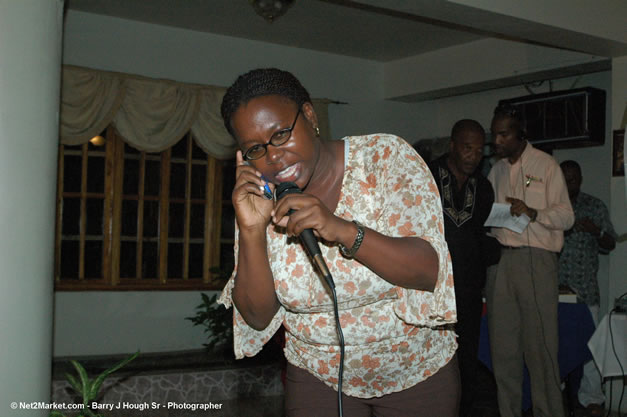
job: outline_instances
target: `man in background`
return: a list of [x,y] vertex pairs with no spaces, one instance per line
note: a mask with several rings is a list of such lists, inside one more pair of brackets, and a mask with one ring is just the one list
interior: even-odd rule
[[[581,168],[577,162],[569,160],[560,164],[566,183],[571,204],[575,214],[575,223],[572,229],[566,231],[564,245],[559,261],[559,283],[568,287],[576,293],[579,301],[587,304],[591,312],[595,325],[598,324],[599,303],[600,299],[597,275],[599,264],[598,253],[607,254],[616,247],[615,233],[606,205],[599,199],[580,191],[582,180]],[[590,416],[602,416],[604,412],[603,404],[605,400],[601,385],[601,376],[593,361],[589,360],[584,366],[578,397],[580,404],[587,408]]]
[[492,233],[503,246],[495,274],[489,274],[486,287],[491,354],[501,417],[521,417],[522,411],[523,359],[529,369],[534,417],[564,417],[558,362],[558,256],[563,244],[563,232],[573,225],[574,217],[562,171],[556,161],[549,155],[535,148],[526,140],[521,118],[514,107],[498,106],[494,112],[491,127],[497,155],[501,158],[492,168],[487,178],[493,185],[496,203],[509,203],[511,216],[529,216],[530,222],[521,234],[505,228],[493,228]]
[[458,321],[455,327],[458,338],[458,354],[462,391],[460,406],[460,417],[471,417],[477,382],[478,352],[482,306],[482,290],[484,285],[487,265],[498,262],[499,249],[496,240],[486,235],[487,230],[483,225],[490,212],[494,197],[493,189],[487,179],[478,172],[477,168],[482,159],[485,140],[485,132],[482,126],[474,120],[465,119],[456,122],[452,129],[449,152],[429,164],[440,193],[444,215],[445,229],[445,236],[452,259]]

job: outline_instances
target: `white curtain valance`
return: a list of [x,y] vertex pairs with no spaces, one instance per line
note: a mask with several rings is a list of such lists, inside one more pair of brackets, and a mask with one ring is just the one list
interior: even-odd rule
[[[62,72],[61,112],[60,119],[60,140],[62,144],[75,145],[84,143],[102,132],[108,125],[113,124],[124,140],[137,149],[149,152],[160,152],[174,145],[190,130],[195,141],[205,152],[219,159],[233,158],[237,144],[224,127],[220,111],[221,100],[227,88],[211,86],[203,86],[102,71],[72,66],[64,66]],[[328,138],[328,99],[312,100],[317,113],[321,131]]]

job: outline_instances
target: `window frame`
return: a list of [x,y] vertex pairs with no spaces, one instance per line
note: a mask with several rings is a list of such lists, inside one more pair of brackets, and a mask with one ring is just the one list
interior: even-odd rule
[[[58,153],[54,280],[55,291],[124,290],[220,290],[226,282],[225,270],[220,272],[221,246],[232,243],[232,239],[221,238],[223,205],[231,203],[223,195],[223,170],[228,164],[209,155],[202,164],[206,166],[204,208],[203,256],[202,278],[189,278],[191,203],[202,204],[202,199],[191,198],[191,184],[192,166],[200,160],[192,155],[192,135],[188,132],[182,140],[187,140],[185,195],[183,199],[170,197],[170,184],[172,160],[172,147],[160,153],[160,190],[156,199],[159,203],[158,230],[158,256],[157,277],[142,278],[140,272],[142,264],[142,246],[146,238],[143,234],[143,204],[146,200],[144,192],[145,161],[155,154],[138,151],[140,168],[138,189],[136,254],[135,263],[137,273],[134,278],[120,278],[120,260],[122,241],[122,202],[134,196],[123,194],[125,153],[125,142],[111,125],[105,130],[106,146],[104,151],[90,150],[88,142],[80,146],[80,150],[68,150],[66,145],[60,144]],[[103,198],[101,279],[85,277],[85,242],[94,238],[86,234],[86,203],[88,198]],[[169,237],[169,212],[171,199],[184,204],[183,271],[178,279],[168,278],[168,242],[182,239]],[[62,241],[75,239],[79,241],[78,258],[78,278],[61,278]],[[104,193],[87,192],[88,155],[96,155],[104,152]],[[65,155],[75,154],[81,153],[81,187],[79,192],[65,192],[64,187]],[[80,198],[79,235],[63,235],[63,212],[64,198]]]

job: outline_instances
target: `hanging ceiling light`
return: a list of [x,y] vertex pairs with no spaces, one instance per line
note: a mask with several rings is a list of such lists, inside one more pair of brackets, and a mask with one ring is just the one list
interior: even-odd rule
[[256,13],[258,14],[271,23],[277,18],[281,16],[286,13],[287,9],[294,3],[294,0],[249,0]]

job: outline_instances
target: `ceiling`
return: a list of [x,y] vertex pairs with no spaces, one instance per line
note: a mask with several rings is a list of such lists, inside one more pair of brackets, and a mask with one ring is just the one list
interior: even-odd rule
[[[285,15],[270,23],[256,14],[249,0],[65,0],[67,9],[263,42],[376,61],[406,69],[404,63],[390,62],[409,57],[416,57],[429,52],[486,39],[489,45],[515,45],[496,41],[507,40],[578,53],[554,66],[541,64],[524,72],[514,71],[513,75],[465,84],[456,80],[452,85],[409,86],[410,91],[389,98],[404,101],[417,101],[468,93],[476,91],[606,70],[611,68],[611,57],[627,56],[627,34],[622,17],[627,13],[627,0],[605,0],[602,7],[594,0],[582,0],[574,5],[571,0],[531,0],[522,4],[517,0],[338,0],[295,0]],[[483,48],[486,42],[455,50],[472,53]],[[546,49],[532,48],[529,53],[542,55]],[[524,52],[521,60],[529,58]]]
[[270,24],[255,13],[248,0],[66,0],[68,9],[181,28],[242,38],[384,62],[390,61],[476,40],[489,34],[470,28],[405,12],[345,0],[297,0],[285,15]]

